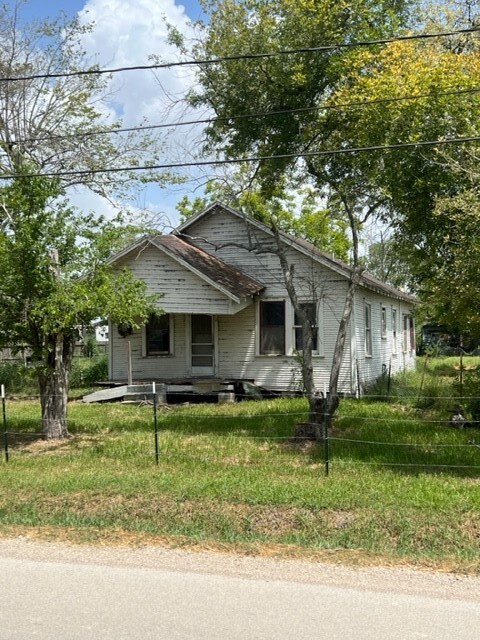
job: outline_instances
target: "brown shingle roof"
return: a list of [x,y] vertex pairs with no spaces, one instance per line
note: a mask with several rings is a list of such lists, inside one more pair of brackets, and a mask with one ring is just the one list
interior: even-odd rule
[[264,285],[229,264],[176,236],[171,235],[149,237],[151,243],[191,268],[205,278],[218,286],[233,297],[240,300],[251,297],[264,289]]

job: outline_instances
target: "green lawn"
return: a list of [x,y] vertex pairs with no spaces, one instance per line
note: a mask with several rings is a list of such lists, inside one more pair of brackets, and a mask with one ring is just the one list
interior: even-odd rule
[[344,559],[357,562],[398,562],[476,573],[480,572],[480,430],[456,430],[438,422],[445,414],[445,403],[424,409],[417,393],[405,401],[344,400],[330,436],[330,476],[325,475],[323,445],[294,444],[289,440],[295,423],[306,420],[306,402],[301,398],[222,405],[201,405],[160,409],[158,418],[160,453],[159,466],[155,464],[152,406],[70,404],[69,423],[73,438],[61,443],[44,443],[33,435],[39,424],[39,408],[34,401],[12,401],[7,404],[8,429],[31,433],[11,443],[9,463],[0,463],[0,530],[5,536],[20,532],[90,541],[100,540],[217,546],[250,552],[276,553]]

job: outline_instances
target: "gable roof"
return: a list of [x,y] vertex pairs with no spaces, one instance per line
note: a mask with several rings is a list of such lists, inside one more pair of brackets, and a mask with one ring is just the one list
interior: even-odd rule
[[[351,266],[330,254],[319,249],[307,240],[299,238],[285,232],[279,232],[283,242],[314,259],[318,262],[345,277],[349,278],[352,272]],[[207,208],[188,219],[174,230],[171,234],[185,234],[187,229],[203,218],[213,214],[217,209],[221,209],[233,215],[242,219],[249,224],[272,236],[273,232],[266,224],[242,212],[220,202],[216,201]],[[418,303],[418,299],[414,296],[382,281],[369,272],[363,271],[358,284],[368,289],[387,296],[413,303]]]
[[202,278],[209,280],[213,285],[222,289],[235,299],[239,301],[257,294],[265,288],[260,282],[245,274],[237,268],[210,254],[190,243],[174,235],[156,236],[152,239],[152,244],[164,250],[179,261],[198,273]]
[[115,262],[136,250],[140,250],[149,244],[162,251],[215,288],[221,291],[229,298],[238,303],[257,294],[265,288],[263,284],[243,273],[239,269],[204,251],[198,247],[175,235],[165,235],[163,236],[146,236],[113,257],[110,262]]

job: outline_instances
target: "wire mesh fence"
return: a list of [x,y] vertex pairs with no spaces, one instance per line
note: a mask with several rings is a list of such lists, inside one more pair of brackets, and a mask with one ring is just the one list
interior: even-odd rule
[[[448,472],[480,476],[480,422],[462,409],[460,405],[480,401],[476,396],[433,396],[416,393],[406,396],[374,394],[364,396],[360,399],[344,399],[335,415],[318,414],[316,438],[296,435],[296,425],[311,423],[306,398],[297,397],[231,403],[223,405],[160,405],[154,388],[134,405],[84,405],[74,402],[76,411],[69,423],[70,438],[60,444],[40,445],[49,429],[32,399],[21,403],[8,399],[2,386],[2,460],[7,462],[14,456],[38,455],[46,453],[74,457],[85,456],[116,457],[120,460],[148,460],[159,465],[168,458],[172,438],[188,447],[193,438],[217,442],[219,449],[227,439],[233,451],[241,440],[260,450],[264,443],[292,450],[308,446],[316,451],[316,458],[327,473],[346,468],[374,467],[406,472],[426,470],[430,472]],[[20,410],[29,403],[28,412]]]

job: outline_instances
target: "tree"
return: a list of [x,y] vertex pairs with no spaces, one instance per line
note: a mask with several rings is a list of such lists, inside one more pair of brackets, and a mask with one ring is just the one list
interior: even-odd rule
[[[369,218],[378,217],[392,224],[418,249],[428,243],[435,203],[439,197],[454,195],[461,187],[449,166],[442,165],[434,148],[414,145],[449,137],[467,137],[478,130],[478,57],[475,36],[461,35],[437,40],[397,41],[365,47],[333,46],[408,34],[407,28],[448,30],[452,3],[445,3],[435,24],[420,13],[422,2],[349,2],[273,0],[222,1],[205,3],[211,17],[193,54],[202,59],[220,58],[217,63],[199,66],[198,76],[202,87],[190,97],[193,105],[208,105],[218,117],[207,127],[207,152],[219,148],[227,158],[254,156],[270,158],[258,162],[253,169],[267,196],[280,178],[300,175],[312,180],[325,197],[328,209],[349,222],[352,245],[352,271],[343,316],[340,321],[329,385],[333,408],[354,293],[363,268],[358,250],[360,229]],[[472,14],[454,13],[455,27],[463,26],[462,19],[472,26]],[[351,149],[392,146],[392,150],[351,152]],[[261,54],[243,60],[239,54]],[[320,51],[309,51],[320,44],[327,47]]]
[[38,377],[41,398],[44,438],[58,438],[67,436],[66,408],[69,374],[74,342],[80,327],[108,314],[115,321],[138,325],[147,315],[153,303],[140,283],[134,281],[128,273],[113,274],[107,264],[112,251],[132,229],[109,223],[93,215],[80,213],[68,205],[68,196],[73,188],[83,186],[115,202],[121,195],[124,199],[138,186],[149,180],[163,181],[163,177],[145,172],[140,176],[124,171],[122,167],[156,163],[159,146],[153,139],[135,132],[111,136],[107,131],[120,125],[120,121],[105,120],[104,114],[109,112],[108,77],[89,63],[81,44],[81,37],[88,28],[64,17],[40,22],[23,23],[21,15],[21,0],[12,6],[2,5],[0,12],[0,262],[1,270],[0,346],[30,346]]
[[[17,176],[12,183],[0,190],[3,218],[0,234],[0,300],[0,346],[26,347],[30,349],[39,384],[42,413],[43,436],[48,439],[67,437],[67,398],[70,369],[75,342],[83,326],[87,326],[98,317],[109,315],[115,323],[130,322],[136,327],[146,319],[154,303],[153,299],[146,295],[144,284],[134,280],[128,271],[115,274],[108,264],[114,238],[120,236],[122,228],[114,224],[80,214],[58,200],[59,188],[57,180],[40,177],[25,177]],[[55,203],[54,207],[49,205],[53,198]]]
[[[395,250],[389,254],[409,265],[405,281],[428,305],[429,318],[446,325],[455,333],[476,333],[478,298],[475,293],[473,270],[479,268],[478,235],[475,219],[478,174],[475,170],[475,145],[471,142],[464,145],[455,144],[414,146],[415,141],[441,141],[450,138],[469,138],[478,135],[480,120],[480,98],[478,92],[480,58],[475,39],[463,37],[459,39],[436,42],[399,42],[388,44],[378,53],[364,52],[332,99],[339,105],[352,105],[342,110],[332,110],[329,116],[331,130],[338,130],[334,145],[345,144],[351,147],[381,145],[398,145],[404,142],[414,142],[409,147],[339,158],[336,162],[339,170],[344,173],[354,169],[366,178],[376,191],[385,195],[388,204],[382,215],[393,227],[393,234],[388,244]],[[397,265],[395,273],[401,275]]]
[[432,231],[427,250],[423,252],[417,267],[418,288],[428,309],[430,319],[446,326],[453,333],[478,341],[480,337],[480,285],[478,277],[480,261],[480,195],[478,187],[464,190],[456,196],[446,197],[438,200],[432,216],[435,225]]
[[184,220],[199,212],[217,200],[243,211],[249,216],[277,229],[306,239],[320,249],[329,253],[342,260],[347,260],[351,244],[348,238],[346,223],[326,208],[318,192],[313,187],[292,184],[285,186],[281,183],[276,185],[274,193],[270,193],[266,199],[260,185],[254,182],[247,185],[242,184],[243,173],[236,173],[225,182],[214,181],[208,183],[203,197],[196,196],[192,201],[185,195],[176,207]]
[[[362,271],[358,253],[358,233],[365,219],[379,212],[386,206],[387,198],[377,190],[356,169],[345,172],[332,161],[318,161],[312,154],[325,148],[335,134],[326,122],[324,109],[348,73],[358,54],[358,49],[333,45],[392,36],[398,33],[407,22],[409,9],[413,2],[399,0],[360,0],[356,2],[324,0],[222,0],[204,2],[209,20],[193,53],[198,59],[220,58],[216,64],[198,66],[200,89],[189,97],[193,106],[208,105],[218,117],[206,129],[206,151],[222,150],[222,157],[235,158],[249,155],[272,158],[258,162],[252,171],[260,183],[264,196],[272,195],[279,180],[308,178],[325,198],[328,211],[349,224],[352,247],[352,267],[343,316],[340,320],[330,378],[327,413],[332,415],[338,405],[337,391],[342,359],[355,291]],[[285,280],[294,308],[296,296],[291,286],[291,266],[284,262],[279,248]],[[261,54],[266,51],[275,54],[244,59],[239,54]],[[322,51],[308,50],[320,46],[333,46]],[[304,326],[308,330],[306,317]]]
[[112,118],[112,97],[109,93],[109,76],[99,72],[99,67],[90,62],[81,44],[81,38],[91,27],[80,25],[77,19],[69,20],[62,13],[59,18],[25,23],[22,19],[22,0],[16,0],[12,7],[4,4],[0,7],[0,176],[3,180],[16,174],[18,167],[28,164],[39,173],[57,176],[62,190],[83,185],[101,195],[113,199],[118,196],[127,197],[135,187],[149,180],[161,182],[167,177],[151,172],[138,173],[122,171],[122,167],[155,164],[161,147],[159,141],[143,132],[133,131],[112,136],[109,131],[121,126],[121,120]]
[[373,242],[368,245],[366,255],[363,259],[366,270],[383,282],[390,284],[399,289],[405,289],[411,286],[412,280],[411,270],[409,266],[411,257],[406,251],[404,244],[393,234],[387,230],[386,232],[381,231],[377,233],[378,240]]
[[[317,191],[310,187],[284,188],[285,181],[278,181],[268,199],[265,198],[259,185],[253,186],[251,181],[247,188],[238,188],[239,178],[245,177],[244,172],[239,172],[225,182],[212,182],[208,184],[205,198],[197,197],[191,203],[186,195],[177,207],[185,219],[204,209],[207,205],[219,199],[244,211],[247,216],[261,221],[271,228],[275,239],[276,253],[280,262],[286,288],[296,315],[302,327],[303,344],[302,352],[298,354],[300,366],[303,391],[310,400],[310,422],[318,422],[319,414],[313,375],[312,353],[314,342],[315,322],[298,295],[295,280],[295,268],[288,261],[282,236],[283,231],[306,239],[323,251],[327,251],[340,259],[347,259],[350,242],[347,236],[345,223],[322,205]],[[313,299],[319,299],[317,289],[322,287],[322,283],[309,282]],[[250,250],[257,252],[263,250],[253,242]]]

